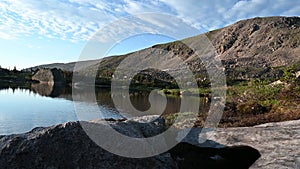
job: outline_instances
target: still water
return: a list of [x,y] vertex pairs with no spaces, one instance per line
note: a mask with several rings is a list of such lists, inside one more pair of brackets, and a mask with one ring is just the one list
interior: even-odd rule
[[[85,91],[77,93],[76,94],[83,98],[81,101],[73,101],[71,89],[68,89],[51,86],[46,86],[36,85],[29,88],[12,88],[8,87],[0,89],[0,135],[14,134],[27,132],[36,127],[44,127],[67,122],[70,121],[77,121],[80,115],[80,120],[90,120],[98,118],[119,118],[128,117],[125,110],[117,110],[114,106],[110,91],[106,89],[99,89],[94,92],[96,93],[90,93]],[[155,101],[155,107],[154,111],[159,111],[163,110],[164,113],[174,113],[179,111],[181,98],[179,97],[167,97],[167,105],[161,109],[160,104],[164,98],[158,94],[153,96]],[[145,111],[150,107],[149,98],[149,94],[141,93],[135,93],[129,96],[130,101],[135,108],[140,111]],[[205,111],[209,107],[203,102],[201,102],[200,111]],[[88,99],[94,97],[96,103],[91,100]],[[119,97],[122,99],[128,99],[121,96]],[[162,112],[158,112],[160,115]]]

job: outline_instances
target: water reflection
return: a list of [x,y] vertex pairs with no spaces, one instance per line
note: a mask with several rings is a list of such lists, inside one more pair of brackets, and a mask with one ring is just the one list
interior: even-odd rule
[[63,93],[66,88],[66,87],[58,85],[59,84],[53,83],[55,84],[51,83],[50,84],[48,83],[36,83],[38,84],[33,84],[31,85],[31,89],[32,91],[37,93],[42,96],[57,97],[61,95]]
[[[84,120],[91,120],[97,118],[112,118],[131,117],[132,113],[126,102],[129,99],[134,108],[142,112],[140,115],[158,114],[165,114],[176,113],[180,111],[182,97],[174,97],[169,96],[165,98],[161,95],[157,93],[152,94],[151,98],[152,108],[150,112],[149,111],[150,106],[149,97],[149,93],[145,92],[137,92],[126,95],[127,90],[121,90],[112,96],[117,99],[121,106],[119,113],[116,109],[112,98],[110,88],[98,88],[94,90],[78,89],[74,94],[76,98],[80,98],[77,104],[82,113],[79,113],[74,107],[74,102],[72,98],[72,88],[58,85],[37,84],[18,86],[0,84],[0,135],[5,134],[20,133],[28,131],[35,127],[46,126],[62,123],[69,121]],[[204,100],[200,102],[199,112],[208,112],[209,105]],[[196,100],[195,97],[188,97],[188,102],[192,103]],[[166,105],[162,103],[166,100]]]
[[73,102],[64,99],[60,99],[48,97],[44,97],[30,90],[23,88],[17,88],[13,87],[11,88],[7,88],[0,90],[0,135],[7,134],[12,134],[21,133],[29,131],[35,127],[51,126],[51,125],[68,122],[69,121],[76,121],[77,119],[73,106]]
[[[177,113],[181,111],[181,102],[184,97],[176,96],[168,96],[164,97],[163,95],[154,92],[150,98],[150,93],[143,91],[137,92],[133,92],[128,95],[128,90],[124,90],[120,89],[112,94],[109,88],[96,88],[95,90],[83,89],[82,90],[78,89],[73,93],[77,101],[79,100],[83,102],[93,102],[96,98],[98,105],[104,105],[113,109],[117,109],[114,101],[120,106],[117,107],[119,112],[126,117],[138,116],[149,115],[153,115],[168,114]],[[205,101],[203,97],[200,101],[199,112],[208,112],[209,106]],[[189,96],[184,96],[185,102],[187,102],[191,105],[197,105],[195,102],[200,100],[196,98],[197,97]],[[196,110],[191,107],[186,109],[185,108],[185,112]],[[141,114],[137,114],[133,113],[136,109]],[[149,101],[149,100],[152,100],[152,106]],[[166,104],[163,103],[166,102]]]
[[[165,101],[165,97],[160,94],[156,93],[152,95],[152,112],[147,111],[151,106],[149,100],[149,92],[134,92],[129,94],[129,98],[128,99],[126,93],[129,90],[120,90],[113,96],[117,102],[121,105],[122,109],[120,110],[122,114],[130,114],[131,109],[127,103],[129,103],[125,100],[130,100],[130,102],[135,109],[141,112],[147,112],[147,114],[143,114],[141,115],[158,114],[168,114],[180,112],[181,103],[182,97],[176,96],[167,96],[166,105],[162,103],[166,102]],[[95,90],[91,90],[87,86],[87,88],[76,89],[73,95],[79,101],[87,103],[92,103],[96,100],[98,105],[107,107],[116,110],[111,94],[110,88],[96,88]],[[69,86],[63,86],[54,84],[42,83],[35,84],[31,84],[31,86],[21,86],[17,87],[17,88],[30,90],[28,91],[39,94],[41,96],[56,98],[62,98],[68,100],[73,101],[72,96],[72,88]],[[209,105],[204,98],[200,101],[199,112],[207,112],[209,108]],[[192,105],[197,99],[191,96],[185,96],[185,99]],[[16,87],[0,85],[0,89],[6,89],[10,88],[14,91]]]

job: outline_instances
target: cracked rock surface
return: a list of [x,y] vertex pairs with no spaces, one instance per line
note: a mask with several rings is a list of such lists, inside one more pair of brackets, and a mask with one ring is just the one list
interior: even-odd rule
[[216,129],[215,131],[207,133],[207,138],[222,144],[230,146],[233,145],[247,145],[255,148],[260,151],[261,157],[251,167],[251,169],[260,169],[258,168],[269,169],[279,168],[282,169],[291,169],[300,168],[300,120],[294,120],[296,121],[291,121],[275,123],[269,123],[252,127],[231,128],[223,129]]

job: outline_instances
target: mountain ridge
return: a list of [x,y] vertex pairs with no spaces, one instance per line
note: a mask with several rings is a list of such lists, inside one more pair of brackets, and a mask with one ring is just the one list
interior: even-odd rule
[[[153,49],[162,49],[168,52],[172,52],[174,56],[178,56],[184,60],[189,60],[187,62],[194,73],[202,74],[206,70],[201,61],[197,61],[197,59],[193,50],[183,44],[184,41],[197,41],[198,38],[204,35],[210,40],[221,60],[226,70],[226,75],[230,77],[235,77],[238,79],[246,79],[258,77],[264,77],[281,76],[282,72],[274,72],[273,68],[284,66],[289,66],[293,64],[300,64],[300,17],[282,17],[276,16],[274,17],[258,17],[250,19],[242,20],[228,26],[199,35],[185,39],[164,44],[158,44],[129,54],[132,54],[136,54],[140,53],[146,55],[152,52]],[[94,66],[98,66],[101,77],[101,72],[105,72],[111,77],[114,71],[119,64],[128,54],[125,55],[111,56],[96,60]],[[76,62],[72,62],[68,63],[62,63],[42,65],[26,69],[26,70],[42,68],[56,68],[68,71],[72,71]]]

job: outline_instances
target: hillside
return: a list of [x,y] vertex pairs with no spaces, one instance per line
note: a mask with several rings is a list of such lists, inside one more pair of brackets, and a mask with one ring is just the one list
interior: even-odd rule
[[234,59],[238,62],[244,62],[244,65],[262,65],[274,67],[283,66],[293,63],[299,63],[300,59],[299,55],[300,51],[299,45],[300,45],[300,17],[269,17],[267,18],[257,18],[241,21],[222,29],[214,31],[208,32],[207,35],[211,40],[223,60],[230,60]]
[[[64,71],[68,71],[72,72],[76,63],[77,62],[71,62],[69,63],[56,63],[40,65],[24,69],[26,71],[36,71],[38,69],[45,68],[49,69],[53,69],[55,68],[60,69]],[[91,60],[89,61],[82,61],[80,62],[90,64],[101,61],[99,60]]]
[[[300,17],[268,17],[266,18],[257,18],[240,21],[224,28],[208,32],[205,35],[210,39],[226,70],[227,79],[228,78],[247,80],[250,78],[277,78],[283,75],[282,70],[276,68],[285,66],[298,65],[299,67],[300,59]],[[185,46],[180,41],[154,46],[157,48],[161,48],[165,50],[169,50],[190,62],[191,68],[195,71],[201,67],[201,64],[195,60],[196,56],[193,51]],[[202,35],[182,40],[182,42],[191,41],[196,42]]]
[[[208,32],[205,34],[211,41],[223,64],[226,69],[226,73],[229,78],[232,77],[238,79],[246,79],[260,77],[260,78],[269,77],[278,77],[282,76],[282,71],[272,69],[276,68],[300,63],[300,17],[267,17],[265,18],[256,18],[240,21],[224,28]],[[171,58],[175,56],[178,56],[187,62],[194,73],[205,74],[205,70],[201,61],[197,60],[197,56],[193,51],[181,42],[193,41],[197,42],[197,39],[204,35],[200,35],[194,37],[165,44],[157,45],[133,53],[130,55],[138,55],[142,58],[153,54],[154,49],[162,49],[170,53],[166,54],[158,54],[164,57],[168,56]],[[115,56],[104,58],[99,65],[100,59],[93,62],[99,69],[99,76],[105,77],[113,75],[113,72],[117,66],[127,55],[123,55],[121,56]],[[54,64],[42,65],[33,68],[33,69],[42,68],[56,68],[72,72],[75,62],[63,64],[59,63]]]

